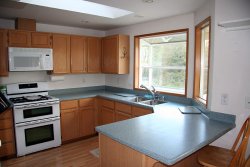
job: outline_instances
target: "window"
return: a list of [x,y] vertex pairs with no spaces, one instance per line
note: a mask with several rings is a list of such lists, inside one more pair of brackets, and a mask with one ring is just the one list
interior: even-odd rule
[[134,85],[135,89],[140,89],[140,85],[143,84],[147,86],[153,85],[158,92],[173,94],[177,95],[186,96],[187,70],[187,64],[188,42],[188,29],[184,29],[180,30],[177,30],[165,32],[135,36],[135,62]]
[[194,98],[199,101],[206,105],[207,105],[208,89],[209,69],[210,48],[210,17],[199,23],[195,28],[195,59],[194,80]]

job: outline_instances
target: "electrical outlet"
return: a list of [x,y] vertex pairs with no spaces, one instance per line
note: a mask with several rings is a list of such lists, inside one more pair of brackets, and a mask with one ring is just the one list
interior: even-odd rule
[[82,83],[85,83],[86,82],[85,78],[82,78]]
[[221,104],[224,105],[228,105],[229,99],[228,94],[222,94],[221,97]]
[[245,100],[245,107],[248,109],[250,109],[250,97],[246,97]]

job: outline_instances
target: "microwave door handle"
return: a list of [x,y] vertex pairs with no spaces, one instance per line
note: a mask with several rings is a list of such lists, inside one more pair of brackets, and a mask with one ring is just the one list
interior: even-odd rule
[[44,61],[42,53],[39,57],[40,57],[40,59],[39,63],[40,69],[44,69]]

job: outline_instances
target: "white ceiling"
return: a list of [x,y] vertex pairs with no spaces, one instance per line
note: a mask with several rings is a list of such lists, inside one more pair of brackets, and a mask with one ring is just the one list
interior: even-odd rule
[[134,14],[114,19],[107,18],[96,16],[78,13],[43,7],[25,4],[20,3],[9,0],[0,0],[0,18],[11,19],[18,17],[35,19],[39,23],[43,23],[69,26],[87,28],[102,30],[107,30],[115,28],[129,25],[148,21],[182,14],[193,12],[203,5],[206,0],[156,0],[152,3],[146,3],[141,0],[87,0],[94,2],[119,8],[127,10],[134,12]]

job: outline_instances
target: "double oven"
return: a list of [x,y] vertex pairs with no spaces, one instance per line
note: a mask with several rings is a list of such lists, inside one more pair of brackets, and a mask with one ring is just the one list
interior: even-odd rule
[[49,96],[47,92],[40,92],[36,93],[20,94],[14,96],[10,96],[10,100],[14,103],[13,111],[14,115],[15,128],[16,140],[17,156],[22,156],[31,153],[54,147],[60,146],[61,144],[60,116],[59,99]]

